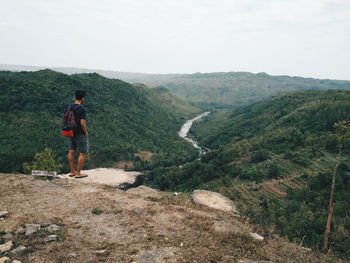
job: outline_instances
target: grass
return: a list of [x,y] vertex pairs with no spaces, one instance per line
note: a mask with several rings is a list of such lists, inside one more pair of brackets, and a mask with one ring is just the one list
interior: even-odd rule
[[96,215],[101,215],[103,212],[104,211],[99,208],[94,208],[91,212]]
[[120,209],[116,209],[112,211],[114,214],[120,214],[124,211]]

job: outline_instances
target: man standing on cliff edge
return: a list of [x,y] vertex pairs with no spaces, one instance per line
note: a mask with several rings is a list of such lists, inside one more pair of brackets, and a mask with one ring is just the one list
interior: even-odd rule
[[[88,151],[88,137],[89,135],[87,129],[86,121],[86,117],[87,109],[83,106],[84,102],[85,92],[84,90],[76,90],[75,95],[76,101],[71,105],[75,118],[77,126],[74,131],[74,137],[70,137],[69,146],[68,159],[70,170],[69,176],[76,178],[80,178],[87,177],[87,175],[82,173],[81,172],[85,162]],[[75,169],[74,159],[74,155],[77,150],[79,154],[77,166],[77,169]]]

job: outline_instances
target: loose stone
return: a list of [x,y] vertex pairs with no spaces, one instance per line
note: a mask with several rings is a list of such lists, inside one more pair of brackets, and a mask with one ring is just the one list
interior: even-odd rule
[[26,250],[26,247],[24,246],[18,246],[18,247],[10,251],[10,254],[14,256],[15,255],[17,255],[21,253],[25,250]]
[[4,217],[8,215],[8,211],[0,211],[0,217]]
[[0,246],[0,253],[3,253],[11,250],[13,246],[13,245],[12,241],[10,241],[5,243],[1,245]]
[[6,257],[1,257],[0,259],[0,263],[10,263],[10,258]]
[[261,241],[264,240],[264,239],[265,238],[260,235],[256,233],[250,233],[250,236],[257,240]]
[[26,224],[26,230],[25,235],[27,236],[32,234],[40,230],[41,229],[41,225],[39,224]]
[[54,232],[59,230],[59,226],[55,224],[50,224],[52,225],[48,226],[47,230],[50,232]]
[[237,262],[242,263],[274,263],[271,261],[263,261],[249,260],[240,260]]
[[96,254],[103,254],[108,250],[106,249],[102,250],[98,250],[96,252],[95,250]]
[[4,236],[3,234],[3,238],[6,240],[10,240],[14,237],[13,236],[11,233],[7,232]]
[[45,240],[48,242],[52,242],[57,241],[57,236],[55,235],[51,235],[47,236]]
[[45,220],[41,221],[37,224],[39,224],[44,227],[51,225],[53,223],[49,220]]
[[17,229],[15,233],[18,234],[24,234],[26,231],[26,229],[22,227],[21,227]]

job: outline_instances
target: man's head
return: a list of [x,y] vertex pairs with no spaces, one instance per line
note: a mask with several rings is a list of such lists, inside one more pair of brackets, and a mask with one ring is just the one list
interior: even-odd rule
[[82,102],[84,101],[85,93],[87,93],[83,90],[78,90],[75,92],[75,96],[76,100],[82,101]]

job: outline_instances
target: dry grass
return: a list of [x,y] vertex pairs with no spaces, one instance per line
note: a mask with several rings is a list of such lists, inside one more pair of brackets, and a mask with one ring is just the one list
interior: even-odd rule
[[154,155],[154,153],[149,151],[140,151],[134,154],[134,156],[136,156],[140,157],[143,161],[149,161],[151,160],[153,155]]
[[130,161],[118,161],[120,162],[117,162],[114,164],[114,168],[123,169],[133,169],[135,167],[134,162]]
[[[199,206],[193,204],[189,195],[181,194],[174,196],[168,193],[162,193],[160,198],[153,197],[145,198],[137,194],[133,195],[116,189],[88,184],[84,185],[74,181],[40,181],[24,175],[8,175],[0,174],[0,208],[9,211],[8,218],[0,222],[0,229],[13,233],[15,245],[24,245],[29,249],[17,258],[23,262],[49,263],[54,262],[85,262],[135,262],[142,253],[156,249],[168,249],[175,253],[171,256],[158,262],[198,262],[202,263],[223,262],[235,262],[239,259],[268,260],[275,262],[343,262],[338,259],[333,259],[314,252],[309,252],[257,226],[250,225],[242,219],[235,218],[230,214]],[[15,234],[16,229],[26,223],[36,223],[47,220],[60,226],[57,242],[49,243],[45,242],[44,237],[48,234],[44,229],[28,237]],[[266,240],[262,242],[253,240],[248,233],[253,230],[265,234]],[[104,212],[96,216],[91,212],[94,208],[98,208]]]

